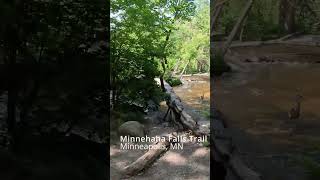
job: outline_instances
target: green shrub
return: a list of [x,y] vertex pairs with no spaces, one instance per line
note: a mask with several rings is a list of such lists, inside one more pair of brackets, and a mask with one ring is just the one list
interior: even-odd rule
[[210,142],[206,141],[201,144],[205,147],[209,147],[210,146]]
[[213,62],[212,62],[213,64],[211,65],[212,71],[211,69],[211,74],[215,76],[219,76],[221,75],[225,72],[227,72],[231,71],[231,70],[230,66],[226,63],[225,62],[223,56],[219,53],[215,54],[214,54],[212,58],[213,58]]
[[170,77],[166,79],[166,81],[171,87],[172,85],[172,87],[181,85],[182,83],[180,79],[175,77]]

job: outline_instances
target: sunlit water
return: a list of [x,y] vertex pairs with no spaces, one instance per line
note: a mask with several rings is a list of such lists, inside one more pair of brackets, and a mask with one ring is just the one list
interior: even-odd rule
[[199,111],[209,111],[210,97],[210,80],[209,76],[205,76],[193,75],[195,76],[188,77],[184,77],[183,80],[184,84],[180,86],[174,87],[174,90],[176,94],[180,97],[182,101],[191,107]]

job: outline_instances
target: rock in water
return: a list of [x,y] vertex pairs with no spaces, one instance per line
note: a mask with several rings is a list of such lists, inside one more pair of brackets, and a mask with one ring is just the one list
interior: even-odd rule
[[145,136],[145,129],[144,125],[143,125],[140,123],[136,121],[128,121],[124,123],[119,127],[119,131],[118,129],[120,135],[128,135],[137,137],[141,137]]

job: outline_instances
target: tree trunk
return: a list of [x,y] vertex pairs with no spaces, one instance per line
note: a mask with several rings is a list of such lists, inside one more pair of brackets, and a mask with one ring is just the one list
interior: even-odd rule
[[8,93],[7,112],[7,120],[8,132],[12,138],[10,144],[11,147],[9,148],[13,148],[15,143],[16,135],[15,131],[16,117],[16,111],[17,93],[16,74],[13,72],[15,72],[16,54],[14,49],[11,49],[9,53],[9,76]]
[[211,36],[213,35],[214,29],[218,19],[222,11],[224,4],[229,0],[226,0],[222,1],[218,1],[216,5],[214,6],[213,10],[214,11],[210,13],[214,14],[210,17],[214,17],[211,20]]
[[190,59],[183,69],[180,75],[180,79],[181,79],[186,69],[190,62]]
[[243,35],[245,26],[247,20],[247,16],[242,24],[241,31],[240,32],[239,39],[242,43],[243,39]]
[[163,70],[163,72],[160,77],[161,87],[162,91],[165,92],[164,81],[164,77],[166,70],[166,63],[164,59],[163,60],[162,58],[161,63]]
[[[165,91],[164,86],[164,81],[163,83],[165,73],[166,71],[166,67],[167,61],[166,56],[164,56],[161,61],[162,69],[163,67],[163,72],[161,76],[160,75],[160,79],[162,91]],[[166,37],[163,49],[164,54],[165,53],[166,47],[168,43],[172,30],[170,29],[167,34]]]
[[28,119],[28,115],[36,98],[37,98],[40,86],[40,81],[39,83],[38,77],[34,77],[38,79],[36,79],[34,80],[32,90],[31,88],[30,93],[26,92],[24,100],[21,103],[20,118],[22,124],[27,123]]
[[171,75],[172,76],[174,76],[177,72],[178,69],[181,62],[181,61],[180,57],[179,59],[175,66]]
[[281,0],[279,6],[279,24],[282,29],[287,33],[293,33],[295,30],[295,17],[296,11],[295,4],[294,0]]
[[246,5],[242,12],[241,13],[241,14],[236,24],[230,34],[227,40],[227,41],[224,46],[223,49],[222,55],[224,56],[229,48],[232,42],[232,41],[239,30],[243,22],[248,15],[249,12],[251,8],[254,1],[255,0],[248,0]]
[[17,92],[17,81],[19,77],[18,76],[16,70],[16,50],[18,39],[15,37],[16,33],[15,28],[10,28],[10,27],[6,30],[8,30],[7,34],[8,38],[7,40],[7,44],[6,44],[8,49],[6,50],[8,61],[8,70],[9,68],[8,75],[9,79],[8,86],[8,91],[7,112],[7,120],[8,132],[12,138],[10,142],[10,149],[14,149],[15,140],[16,135],[15,131],[16,117],[16,112]]

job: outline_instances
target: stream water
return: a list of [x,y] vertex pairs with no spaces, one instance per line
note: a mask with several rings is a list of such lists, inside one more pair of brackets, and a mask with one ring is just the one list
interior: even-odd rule
[[[277,45],[272,46],[252,48],[254,47],[234,49],[234,51],[243,57],[256,56],[271,56],[278,61],[274,63],[261,63],[257,62],[241,63],[248,68],[246,71],[232,72],[214,80],[213,99],[216,107],[223,112],[231,128],[240,131],[235,138],[243,152],[248,154],[251,164],[268,179],[304,179],[301,174],[297,176],[298,171],[292,172],[293,168],[287,170],[283,169],[291,166],[288,159],[284,162],[274,158],[274,154],[289,155],[287,154],[304,155],[314,151],[319,151],[320,139],[320,85],[319,81],[320,73],[320,47],[292,47]],[[303,95],[303,100],[301,106],[301,116],[297,119],[289,119],[288,112],[295,104],[295,96],[298,94]],[[261,160],[257,159],[256,155],[260,155],[266,157],[271,157]],[[277,170],[277,168],[282,168],[282,170]]]
[[181,100],[191,108],[198,112],[203,113],[201,114],[207,116],[209,115],[210,105],[210,79],[209,75],[194,75],[192,76],[184,76],[182,82],[183,80],[183,85],[175,87],[174,88],[175,93],[181,98]]

